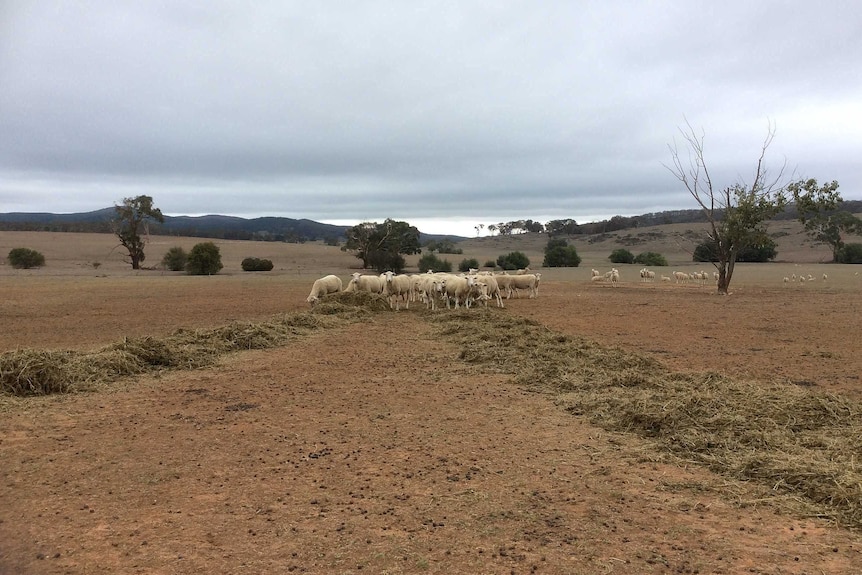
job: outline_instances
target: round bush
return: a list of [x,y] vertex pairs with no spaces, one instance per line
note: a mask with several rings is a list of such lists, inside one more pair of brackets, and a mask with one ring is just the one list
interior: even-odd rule
[[530,262],[527,256],[523,253],[519,251],[515,251],[508,254],[499,256],[496,262],[498,266],[504,270],[516,270],[525,268],[529,266]]
[[7,259],[12,267],[19,269],[28,269],[45,265],[45,260],[44,255],[37,251],[27,248],[14,248],[8,254]]
[[171,271],[181,271],[185,269],[188,260],[188,256],[182,247],[177,246],[172,248],[166,252],[162,259],[162,265],[167,269]]
[[470,259],[465,258],[460,262],[458,267],[459,271],[463,272],[467,272],[471,269],[478,269],[479,267],[478,260],[474,258],[468,258]]
[[452,264],[447,260],[442,260],[432,253],[427,253],[421,257],[418,263],[418,268],[420,272],[424,273],[428,271],[439,272],[452,272]]
[[634,263],[634,256],[629,250],[622,248],[614,250],[610,255],[609,259],[612,263],[627,264]]
[[264,271],[271,271],[274,266],[272,261],[268,259],[262,259],[251,257],[242,260],[241,265],[242,269],[247,272]]
[[565,239],[553,238],[548,241],[545,251],[543,266],[548,267],[578,267],[581,262],[581,259],[574,246],[569,246]]
[[204,242],[195,245],[190,252],[186,266],[187,273],[191,275],[211,275],[216,274],[223,268],[219,248],[212,242]]
[[837,259],[838,263],[851,264],[862,264],[862,244],[856,243],[849,243],[840,248]]
[[633,263],[644,264],[642,265],[655,267],[668,266],[668,262],[664,256],[655,252],[643,252],[634,258]]

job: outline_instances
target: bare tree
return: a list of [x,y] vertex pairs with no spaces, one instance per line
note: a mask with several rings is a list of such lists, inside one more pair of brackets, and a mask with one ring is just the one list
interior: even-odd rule
[[683,184],[702,210],[710,227],[708,234],[710,240],[715,243],[718,261],[714,263],[718,271],[718,294],[727,295],[739,250],[744,247],[761,245],[768,238],[764,223],[781,211],[785,203],[783,180],[786,161],[775,177],[770,176],[764,164],[765,153],[773,140],[775,133],[774,127],[770,122],[756,165],[751,183],[740,181],[721,189],[715,187],[705,160],[704,142],[705,136],[703,130],[697,132],[686,120],[686,128],[679,129],[687,150],[687,159],[682,157],[676,143],[669,145],[673,164],[664,166]]

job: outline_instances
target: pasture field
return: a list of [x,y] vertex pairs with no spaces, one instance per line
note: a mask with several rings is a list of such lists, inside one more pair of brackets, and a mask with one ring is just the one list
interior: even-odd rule
[[[497,324],[548,334],[553,343],[586,340],[656,374],[683,374],[706,385],[718,377],[840,403],[858,419],[862,394],[862,279],[859,266],[824,265],[823,246],[810,247],[788,232],[785,262],[738,265],[728,298],[715,295],[713,286],[639,282],[638,266],[619,266],[623,282],[617,287],[588,281],[591,267],[606,271],[614,240],[576,245],[585,262],[575,269],[544,269],[538,299],[507,299],[505,310],[429,313],[416,303],[409,311],[371,313],[357,320],[332,319],[276,347],[225,354],[211,366],[150,372],[116,379],[79,393],[27,398],[0,396],[0,573],[858,573],[862,567],[862,533],[775,482],[741,479],[699,462],[662,452],[651,437],[598,425],[591,414],[571,408],[579,391],[559,393],[547,379],[568,378],[572,370],[528,369],[544,361],[542,353],[498,356],[484,347]],[[106,235],[0,232],[0,253],[27,246],[45,253],[47,266],[34,271],[0,266],[0,351],[67,350],[89,353],[128,338],[166,338],[177,331],[211,329],[237,322],[265,322],[307,312],[306,297],[314,278],[332,272],[346,280],[358,265],[355,257],[328,246],[218,241],[226,269],[214,277],[196,277],[153,270],[131,271]],[[488,259],[519,248],[540,263],[541,243],[533,238],[482,238],[465,243],[465,254],[443,257]],[[684,249],[664,235],[661,250],[673,264],[655,271],[710,269],[687,261]],[[155,264],[167,249],[208,240],[152,237],[146,264]],[[273,273],[241,273],[238,262],[249,256],[273,259]],[[781,280],[794,274],[814,277],[815,281],[787,285]],[[634,254],[659,244],[640,243]]]

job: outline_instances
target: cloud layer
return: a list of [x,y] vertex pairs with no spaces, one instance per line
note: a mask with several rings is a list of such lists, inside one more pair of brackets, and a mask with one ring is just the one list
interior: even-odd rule
[[728,3],[630,2],[256,2],[87,2],[80,4],[18,1],[0,10],[0,211],[84,211],[108,206],[144,192],[167,214],[280,215],[324,221],[381,220],[387,218],[484,222],[572,217],[577,220],[694,207],[692,199],[664,166],[686,120],[705,133],[706,156],[716,181],[725,186],[749,176],[771,122],[777,133],[766,159],[777,170],[784,162],[800,176],[839,181],[845,199],[862,199],[862,77],[857,70],[862,57],[862,17],[851,3],[732,2]]

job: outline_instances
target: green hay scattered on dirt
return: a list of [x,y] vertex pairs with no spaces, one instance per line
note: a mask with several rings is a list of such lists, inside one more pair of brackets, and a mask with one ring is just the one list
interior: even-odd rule
[[236,322],[212,329],[180,330],[164,338],[147,337],[126,339],[93,352],[26,350],[10,351],[0,355],[0,392],[17,396],[46,395],[80,390],[121,377],[165,369],[192,369],[214,364],[223,354],[235,351],[276,347],[316,330],[341,326],[360,320],[383,309],[388,310],[388,304],[383,298],[369,294],[347,294],[351,297],[326,298],[311,311],[281,315],[268,322]]
[[857,529],[862,527],[862,405],[846,398],[787,385],[740,382],[714,373],[684,374],[672,372],[653,359],[617,349],[603,347],[585,339],[561,335],[531,321],[488,310],[432,315],[430,320],[439,324],[441,333],[459,344],[462,359],[511,375],[518,384],[554,391],[569,412],[584,416],[605,429],[638,434],[683,461],[698,463],[717,473],[740,480],[754,480],[783,496],[803,497],[816,508],[816,513]]

